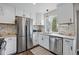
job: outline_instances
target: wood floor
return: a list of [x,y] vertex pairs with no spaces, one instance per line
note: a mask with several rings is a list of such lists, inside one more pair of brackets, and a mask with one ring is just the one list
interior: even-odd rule
[[[33,47],[33,48],[27,51],[22,52],[15,55],[47,55],[48,54],[48,55],[56,55],[51,52],[48,50],[40,46],[35,46],[35,47]],[[39,51],[41,51],[39,52]],[[37,51],[37,52],[36,51]],[[36,53],[35,52],[36,52]]]
[[15,54],[18,55],[33,55],[33,53],[29,50],[30,51],[26,51],[21,53]]
[[[30,50],[26,51],[25,51],[21,53],[15,54],[18,55],[35,55],[30,51],[31,49]],[[37,47],[40,45],[37,45],[32,48],[32,49]]]

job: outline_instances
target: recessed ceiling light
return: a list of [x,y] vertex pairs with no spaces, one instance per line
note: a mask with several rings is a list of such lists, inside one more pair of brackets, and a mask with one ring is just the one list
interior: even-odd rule
[[33,3],[33,5],[36,5],[36,3]]

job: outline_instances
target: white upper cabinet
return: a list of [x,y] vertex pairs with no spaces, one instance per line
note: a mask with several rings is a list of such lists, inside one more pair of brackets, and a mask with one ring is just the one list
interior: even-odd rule
[[23,9],[21,8],[16,7],[16,16],[23,16]]
[[24,16],[28,18],[31,18],[32,14],[31,16],[32,12],[31,14],[30,9],[29,10],[17,7],[16,8],[16,16]]
[[34,12],[33,14],[32,12],[31,17],[33,20],[33,25],[36,25],[36,16]]
[[31,18],[31,14],[32,14],[30,10],[31,9],[27,10],[29,9],[25,10],[24,9],[24,13],[25,17]]
[[49,50],[49,36],[45,36],[44,34],[43,39],[43,47],[44,47]]
[[0,16],[0,20],[1,18],[0,23],[9,23],[14,24],[15,22],[15,9],[13,7],[9,6],[4,6],[0,5],[0,14],[1,12]]
[[65,3],[61,4],[58,4],[57,9],[57,17],[58,23],[73,23],[73,4],[71,3]]
[[36,25],[44,25],[44,15],[41,13],[36,13]]

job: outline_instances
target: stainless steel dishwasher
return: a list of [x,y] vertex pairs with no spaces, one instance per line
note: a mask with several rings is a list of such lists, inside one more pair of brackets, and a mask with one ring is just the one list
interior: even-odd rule
[[50,47],[49,46],[50,50],[51,51],[56,54],[61,55],[63,54],[63,38],[50,36],[50,42],[49,40],[50,43],[49,45]]

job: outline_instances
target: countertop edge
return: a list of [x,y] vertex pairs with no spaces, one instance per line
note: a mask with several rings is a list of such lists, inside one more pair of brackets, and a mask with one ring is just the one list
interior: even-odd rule
[[41,32],[41,35],[53,36],[60,37],[67,39],[75,39],[75,36],[69,36],[57,34],[42,34]]

